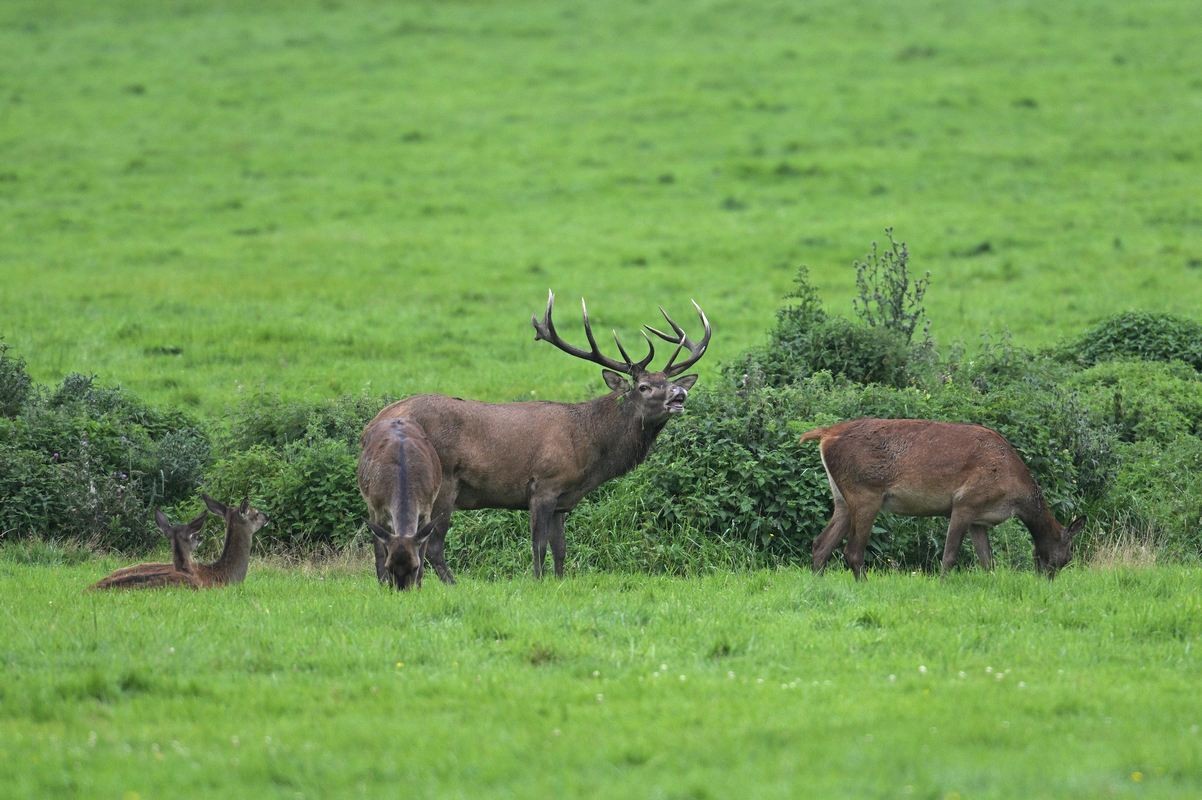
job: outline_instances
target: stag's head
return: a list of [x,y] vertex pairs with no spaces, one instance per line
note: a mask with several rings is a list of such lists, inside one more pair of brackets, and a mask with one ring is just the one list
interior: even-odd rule
[[[682,412],[689,391],[697,381],[697,374],[681,375],[704,355],[711,337],[710,323],[700,307],[693,303],[703,325],[703,338],[695,344],[661,306],[660,310],[673,333],[666,333],[650,326],[644,326],[648,332],[675,346],[673,352],[663,370],[651,372],[648,368],[655,355],[654,343],[647,333],[642,333],[648,345],[648,354],[638,362],[631,359],[615,331],[613,336],[623,360],[609,358],[600,352],[590,325],[587,308],[582,298],[582,311],[585,334],[590,347],[587,351],[565,342],[556,332],[552,318],[554,295],[550,291],[543,320],[532,316],[532,323],[536,331],[536,340],[545,340],[566,353],[601,366],[603,378],[612,391],[633,404],[640,418],[649,423],[661,422],[674,414]],[[686,351],[687,356],[677,364],[677,358]]]
[[398,591],[421,587],[423,571],[425,547],[433,527],[428,525],[414,536],[403,536],[394,534],[386,528],[369,521],[368,525],[375,537],[377,545],[378,574],[382,582],[391,583]]
[[1071,558],[1073,538],[1084,528],[1085,518],[1078,518],[1045,539],[1037,539],[1035,544],[1034,559],[1037,570],[1045,575],[1050,579],[1055,577],[1059,570],[1068,564]]

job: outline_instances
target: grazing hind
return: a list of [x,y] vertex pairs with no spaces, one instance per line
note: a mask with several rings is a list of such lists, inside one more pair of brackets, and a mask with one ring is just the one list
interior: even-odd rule
[[1017,452],[999,433],[983,426],[925,420],[864,418],[815,429],[801,435],[800,443],[816,440],[834,499],[833,517],[813,543],[813,570],[820,573],[840,540],[846,537],[845,556],[857,579],[863,579],[865,550],[874,520],[881,509],[906,516],[949,516],[942,566],[944,571],[953,567],[965,533],[969,533],[983,568],[992,568],[992,551],[987,537],[991,527],[1017,516],[1032,535],[1036,568],[1050,578],[1070,560],[1072,539],[1085,526],[1082,518],[1063,527],[1050,512],[1041,490]]
[[377,578],[382,583],[390,583],[399,590],[421,586],[427,544],[433,528],[431,521],[433,504],[442,484],[442,466],[437,453],[420,427],[405,418],[377,419],[366,426],[361,439],[362,450],[357,472],[358,484],[369,511],[369,527],[373,533]]
[[174,525],[161,510],[155,509],[156,524],[171,543],[173,564],[151,563],[135,565],[118,569],[89,588],[96,589],[154,588],[175,585],[199,588],[200,583],[195,574],[195,564],[193,554],[200,541],[200,535],[208,512],[203,512],[189,523]]

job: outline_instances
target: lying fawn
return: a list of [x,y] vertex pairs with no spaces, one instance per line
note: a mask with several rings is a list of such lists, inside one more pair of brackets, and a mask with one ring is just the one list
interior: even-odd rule
[[200,541],[200,534],[208,512],[203,512],[189,523],[174,526],[161,510],[155,509],[156,524],[171,543],[173,564],[153,563],[140,564],[119,569],[90,587],[96,589],[135,588],[152,588],[171,585],[182,585],[196,588],[200,585],[195,573],[193,554]]
[[950,517],[941,567],[945,571],[953,566],[965,533],[969,533],[983,568],[992,568],[992,552],[987,535],[992,527],[1012,517],[1018,517],[1032,535],[1036,568],[1051,578],[1071,559],[1071,540],[1084,527],[1084,518],[1063,527],[1050,512],[1041,490],[1016,450],[997,432],[983,426],[922,420],[869,418],[848,421],[803,433],[799,442],[817,440],[834,501],[834,512],[824,531],[813,541],[813,569],[821,572],[837,543],[846,536],[845,556],[857,579],[863,579],[865,550],[875,517],[881,509],[906,516],[939,516]]

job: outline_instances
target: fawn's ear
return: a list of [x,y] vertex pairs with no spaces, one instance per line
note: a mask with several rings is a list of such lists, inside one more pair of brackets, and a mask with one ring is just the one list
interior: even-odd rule
[[171,522],[161,510],[156,508],[155,511],[155,522],[160,529],[165,535],[170,536]]
[[370,529],[377,539],[386,542],[390,539],[392,535],[390,531],[383,527],[373,522],[368,521],[367,524]]
[[621,392],[629,390],[631,385],[622,374],[604,368],[602,371],[603,378],[611,390]]
[[203,527],[208,515],[206,511],[202,511],[199,516],[194,519],[187,524],[188,531],[193,535],[199,533]]
[[228,512],[228,507],[205,494],[202,493],[202,498],[206,506],[210,512],[220,517],[224,518]]
[[1083,530],[1086,520],[1083,516],[1072,521],[1066,529],[1065,534],[1070,540],[1079,534]]

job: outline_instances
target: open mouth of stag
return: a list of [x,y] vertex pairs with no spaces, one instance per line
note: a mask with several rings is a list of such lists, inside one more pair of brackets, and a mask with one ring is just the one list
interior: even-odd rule
[[685,398],[679,397],[668,401],[664,404],[669,413],[679,413],[684,411]]

